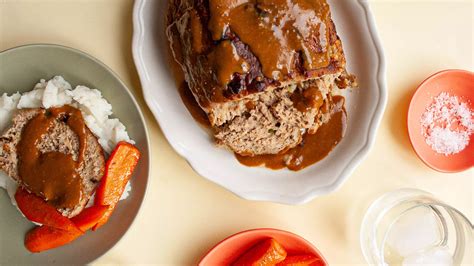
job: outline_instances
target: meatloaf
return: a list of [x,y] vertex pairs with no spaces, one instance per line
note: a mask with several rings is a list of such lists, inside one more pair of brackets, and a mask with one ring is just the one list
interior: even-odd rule
[[[104,173],[105,165],[105,159],[103,151],[96,138],[88,129],[85,129],[86,145],[84,153],[84,159],[79,167],[78,172],[82,182],[82,196],[80,201],[74,208],[65,208],[57,209],[65,216],[72,217],[80,213],[86,205],[96,188]],[[18,154],[17,148],[22,136],[22,132],[29,121],[42,112],[46,111],[37,107],[36,109],[23,109],[18,111],[13,118],[12,125],[0,137],[0,169],[4,171],[21,185],[25,187],[19,174],[19,162],[21,159]],[[79,156],[79,140],[77,135],[67,124],[60,120],[57,120],[47,133],[41,136],[41,141],[36,143],[37,149],[43,154],[51,152],[58,152],[72,155],[73,160],[77,161]]]
[[314,133],[320,125],[328,120],[329,108],[333,94],[339,89],[355,86],[355,77],[346,72],[346,62],[341,43],[332,20],[329,6],[325,0],[170,0],[167,18],[167,35],[174,58],[184,72],[186,81],[198,104],[206,113],[214,131],[217,143],[228,147],[237,153],[244,155],[275,154],[296,146],[302,141],[302,136],[306,133]]

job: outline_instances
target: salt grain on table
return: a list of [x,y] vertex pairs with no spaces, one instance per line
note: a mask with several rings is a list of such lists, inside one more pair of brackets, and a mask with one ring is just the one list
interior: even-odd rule
[[427,107],[421,118],[422,133],[425,138],[425,142],[436,152],[442,154],[447,155],[459,153],[469,145],[470,137],[474,130],[473,113],[466,103],[459,101],[458,96],[452,96],[445,92],[442,92],[435,98],[431,105]]

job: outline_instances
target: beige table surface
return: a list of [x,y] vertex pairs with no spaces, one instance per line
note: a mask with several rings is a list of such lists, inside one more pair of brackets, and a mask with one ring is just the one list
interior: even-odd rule
[[159,126],[143,101],[140,84],[131,55],[132,17],[133,0],[0,0],[0,50],[30,43],[54,43],[70,46],[84,51],[100,59],[113,69],[133,91],[144,111],[151,137],[152,155],[152,170],[146,198],[136,221],[120,242],[104,256],[97,260],[96,264],[138,264],[189,265],[197,262],[203,254],[217,242],[229,235],[249,228],[272,227],[292,231],[308,239],[320,249],[331,265],[346,265],[365,264],[359,245],[359,230],[362,217],[370,202],[382,193],[402,187],[413,187],[430,191],[446,202],[458,208],[474,222],[473,184],[474,170],[456,174],[444,174],[438,173],[425,166],[412,151],[406,132],[405,119],[410,98],[416,87],[425,77],[439,70],[450,68],[456,68],[473,70],[473,1],[379,1],[371,1],[388,64],[387,73],[389,100],[376,142],[368,157],[356,170],[340,190],[328,196],[320,197],[302,206],[288,206],[270,203],[252,202],[241,199],[197,175],[182,158],[175,153],[164,138]]

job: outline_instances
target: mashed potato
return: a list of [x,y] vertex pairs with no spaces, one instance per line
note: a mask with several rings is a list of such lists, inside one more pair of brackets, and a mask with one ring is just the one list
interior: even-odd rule
[[[77,86],[73,89],[69,83],[61,76],[57,76],[47,81],[43,79],[34,86],[33,90],[21,94],[17,92],[11,95],[3,94],[0,98],[0,135],[10,124],[13,116],[16,110],[26,108],[42,108],[59,107],[65,105],[70,105],[80,109],[84,118],[86,125],[97,138],[104,151],[109,154],[115,147],[118,142],[125,141],[134,144],[134,141],[130,139],[125,127],[117,118],[110,118],[113,114],[111,105],[102,96],[100,91],[83,86]],[[6,189],[13,205],[16,205],[14,194],[17,188],[17,184],[0,169],[0,187]],[[127,198],[131,189],[130,183],[128,183],[121,199]],[[93,197],[89,202],[93,203]]]
[[110,153],[119,141],[125,141],[135,143],[130,139],[125,127],[118,119],[111,118],[112,113],[112,107],[102,96],[100,91],[83,86],[78,86],[73,89],[69,83],[61,76],[57,76],[52,79],[47,81],[43,80],[36,84],[33,90],[22,94],[16,93],[10,96],[5,93],[0,97],[0,132],[4,130],[10,122],[14,111],[18,109],[29,108],[42,108],[59,107],[65,105],[70,105],[80,109],[88,127],[98,139],[105,152]]

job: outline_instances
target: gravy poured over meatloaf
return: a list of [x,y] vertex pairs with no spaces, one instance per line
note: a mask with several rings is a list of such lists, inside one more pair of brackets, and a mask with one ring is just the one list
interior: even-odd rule
[[[42,195],[50,203],[59,208],[72,208],[79,203],[82,195],[82,186],[78,171],[79,165],[83,162],[86,144],[85,135],[85,124],[82,118],[80,111],[68,106],[60,108],[54,108],[47,110],[42,110],[26,124],[22,131],[21,138],[17,146],[17,150],[19,159],[18,164],[18,173],[22,183],[32,192],[38,195]],[[79,146],[77,160],[73,159],[72,154],[67,154],[56,151],[41,153],[36,145],[54,124],[57,119],[63,120],[72,130],[78,136]]]
[[104,172],[105,162],[103,152],[96,138],[86,126],[80,110],[70,106],[66,106],[47,109],[27,109],[21,110],[14,116],[12,125],[0,138],[0,169],[4,171],[29,191],[39,196],[55,207],[65,215],[71,217],[80,212],[84,207],[94,191]]
[[331,113],[328,106],[333,106],[332,97],[334,91],[355,85],[355,78],[344,70],[346,63],[341,43],[332,20],[329,6],[325,0],[170,0],[167,34],[174,57],[184,73],[185,78],[191,92],[199,105],[206,113],[218,144],[225,146],[242,156],[252,156],[270,154],[279,154],[295,147],[301,143],[305,134],[313,134],[330,119]]

